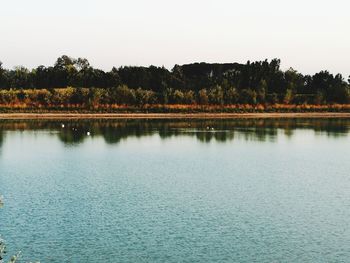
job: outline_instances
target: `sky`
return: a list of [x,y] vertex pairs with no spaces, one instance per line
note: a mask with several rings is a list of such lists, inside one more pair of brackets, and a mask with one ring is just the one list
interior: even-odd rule
[[41,65],[52,65],[58,56],[86,57],[94,67],[109,70],[114,66],[130,65],[147,66],[151,65],[164,66],[170,69],[176,64],[183,64],[195,62],[214,62],[223,63],[251,61],[278,58],[282,60],[282,69],[293,68],[304,74],[312,74],[326,69],[333,73],[341,73],[346,77],[350,75],[350,0],[295,0],[291,1],[279,0],[135,0],[0,0],[0,59],[6,68],[22,65],[31,68]]

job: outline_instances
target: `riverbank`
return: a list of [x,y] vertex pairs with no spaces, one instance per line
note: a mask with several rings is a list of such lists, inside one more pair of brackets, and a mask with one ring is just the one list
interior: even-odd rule
[[39,113],[0,113],[0,119],[24,119],[22,120],[31,119],[79,119],[223,119],[266,118],[350,118],[350,113],[313,113],[309,112],[307,113]]

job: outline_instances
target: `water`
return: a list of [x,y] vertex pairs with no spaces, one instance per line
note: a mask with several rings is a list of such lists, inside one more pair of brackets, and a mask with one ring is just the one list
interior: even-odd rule
[[342,119],[310,120],[291,120],[150,121],[138,120],[72,121],[0,121],[0,192],[5,198],[5,206],[0,211],[0,233],[9,245],[9,255],[22,251],[22,262],[38,260],[42,262],[350,262],[350,120]]

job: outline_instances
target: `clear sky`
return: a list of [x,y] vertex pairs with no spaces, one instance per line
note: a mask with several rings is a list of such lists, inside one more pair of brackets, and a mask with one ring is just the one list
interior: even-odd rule
[[281,58],[283,68],[293,67],[303,73],[314,73],[323,69],[329,69],[332,73],[340,72],[347,77],[350,73],[350,0],[292,0],[178,0],[174,1],[162,0],[8,0],[0,0],[0,59],[6,67],[11,68],[16,65],[23,65],[31,68],[41,64],[52,65],[57,57],[64,54],[74,57],[87,57],[93,66],[108,70],[113,66],[130,65],[163,65],[171,69],[173,65],[195,62],[242,62],[275,58]]

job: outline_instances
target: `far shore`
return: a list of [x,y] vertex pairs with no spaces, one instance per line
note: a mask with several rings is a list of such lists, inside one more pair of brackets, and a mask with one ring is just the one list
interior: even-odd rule
[[0,113],[0,120],[14,120],[49,119],[63,120],[66,119],[232,119],[257,118],[255,119],[264,118],[350,118],[350,113],[331,113],[320,112],[316,113],[309,112],[305,113]]

